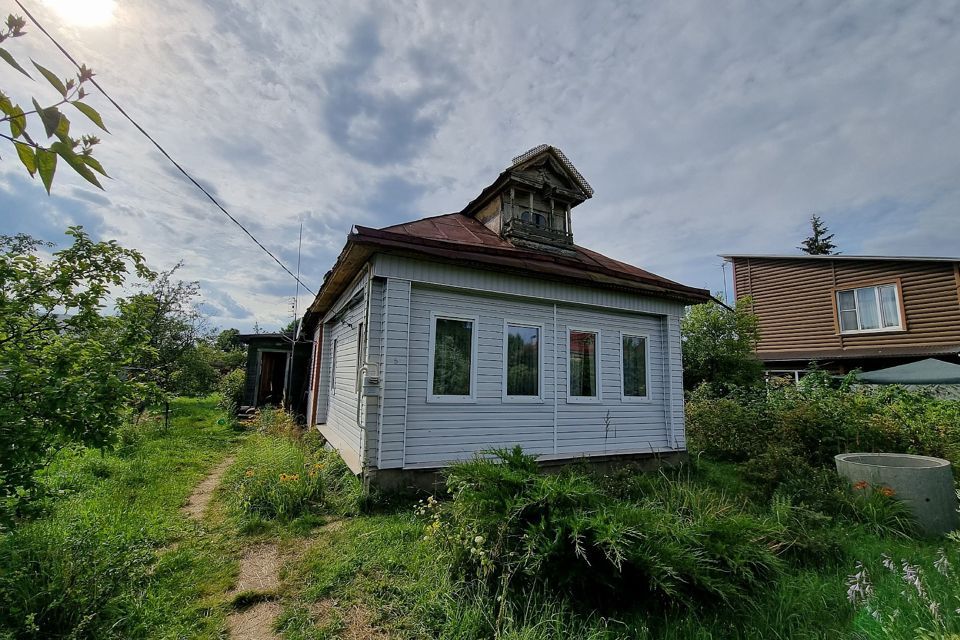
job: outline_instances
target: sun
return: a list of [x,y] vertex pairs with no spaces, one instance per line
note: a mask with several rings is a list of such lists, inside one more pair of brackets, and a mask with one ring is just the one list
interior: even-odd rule
[[115,0],[44,0],[44,4],[54,11],[58,16],[71,25],[79,27],[95,27],[104,26],[113,21],[116,4]]

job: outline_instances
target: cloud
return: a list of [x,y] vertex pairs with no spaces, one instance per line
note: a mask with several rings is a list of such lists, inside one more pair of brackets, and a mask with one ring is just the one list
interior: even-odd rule
[[34,237],[59,244],[65,240],[64,232],[68,226],[82,225],[87,232],[96,237],[102,235],[105,230],[104,214],[92,209],[87,198],[77,200],[78,193],[74,189],[72,198],[55,194],[48,196],[36,179],[32,181],[26,176],[6,172],[0,181],[0,233],[8,234],[25,233]]
[[408,86],[382,86],[383,77],[378,76],[377,65],[386,52],[379,34],[379,24],[372,18],[366,18],[354,27],[342,62],[324,75],[328,98],[323,113],[326,131],[342,150],[356,158],[378,166],[401,162],[417,155],[442,124],[450,107],[452,95],[460,89],[460,79],[457,71],[430,52],[419,49],[389,52],[395,64],[399,59],[409,65]]
[[[688,0],[667,3],[437,2],[410,0],[400,6],[371,3],[274,2],[268,12],[256,0],[131,0],[118,7],[116,24],[101,30],[66,26],[40,3],[35,12],[82,61],[92,65],[103,85],[269,249],[294,268],[299,228],[303,222],[302,278],[315,289],[336,258],[352,225],[378,226],[459,210],[520,153],[544,141],[561,147],[596,189],[596,196],[573,211],[576,242],[688,284],[718,290],[722,285],[718,252],[791,252],[806,234],[809,215],[822,214],[846,253],[955,254],[960,230],[960,157],[949,142],[960,138],[960,67],[943,62],[960,58],[960,34],[952,5],[811,2],[761,5],[739,1],[726,5]],[[155,269],[184,261],[181,278],[203,280],[204,297],[223,326],[286,325],[294,281],[172,168],[107,102],[90,96],[111,130],[96,151],[111,177],[101,194],[67,171],[58,172],[52,198],[4,157],[0,179],[0,234],[24,231],[56,240],[72,222],[141,250]],[[13,55],[33,58],[65,75],[69,69],[56,49],[34,32],[9,44]],[[44,89],[13,74],[3,88],[22,104]],[[81,118],[72,118],[73,129],[86,132]]]

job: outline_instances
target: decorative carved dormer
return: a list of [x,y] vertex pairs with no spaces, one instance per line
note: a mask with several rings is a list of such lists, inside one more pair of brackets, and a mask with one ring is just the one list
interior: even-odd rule
[[513,159],[513,164],[461,212],[474,217],[515,245],[547,251],[563,253],[572,250],[573,240],[571,209],[593,196],[593,189],[560,150],[548,145],[541,145]]

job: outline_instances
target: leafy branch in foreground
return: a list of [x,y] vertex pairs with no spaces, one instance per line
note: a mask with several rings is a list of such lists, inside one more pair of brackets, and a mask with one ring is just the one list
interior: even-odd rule
[[[60,109],[66,105],[72,106],[102,130],[107,131],[100,114],[91,106],[82,100],[90,94],[84,86],[91,81],[95,73],[83,64],[75,76],[62,78],[31,59],[36,70],[60,95],[60,100],[44,106],[35,98],[31,98],[32,109],[25,110],[0,89],[0,123],[8,124],[10,133],[0,133],[0,137],[10,141],[20,160],[32,178],[38,174],[49,194],[59,158],[88,182],[102,189],[97,174],[109,177],[101,164],[93,155],[94,147],[101,141],[94,135],[82,135],[78,138],[71,136],[71,122]],[[0,28],[0,43],[25,35],[23,17],[10,14]],[[32,81],[33,77],[4,47],[0,46],[0,58]],[[38,118],[42,126],[45,140],[31,131],[37,127],[31,125]]]

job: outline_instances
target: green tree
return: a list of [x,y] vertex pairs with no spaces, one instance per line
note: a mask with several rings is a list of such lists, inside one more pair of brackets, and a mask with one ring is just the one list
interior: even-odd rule
[[810,220],[811,224],[812,234],[804,240],[799,248],[804,252],[810,255],[831,255],[836,254],[836,246],[832,241],[834,234],[828,232],[829,230],[818,215],[813,215]]
[[220,331],[214,341],[214,346],[218,349],[224,352],[229,352],[238,350],[242,350],[244,346],[239,337],[240,333],[238,329],[234,328],[229,328]]
[[[107,130],[99,113],[83,99],[88,95],[87,87],[95,74],[83,64],[75,76],[61,78],[45,67],[31,60],[33,67],[54,89],[60,98],[43,106],[35,97],[31,97],[27,111],[0,89],[0,123],[8,123],[10,134],[0,132],[0,136],[12,144],[20,161],[32,178],[38,175],[49,194],[58,163],[58,158],[91,184],[101,188],[97,173],[107,178],[107,173],[93,154],[93,150],[100,140],[94,135],[82,135],[78,138],[71,136],[71,122],[60,109],[69,105],[103,130]],[[5,23],[0,26],[0,43],[24,35],[25,20],[19,16],[9,15]],[[28,78],[34,78],[4,47],[0,47],[0,58]],[[37,120],[44,133],[37,133]]]
[[168,397],[178,394],[192,395],[209,391],[216,382],[217,373],[203,353],[198,352],[200,345],[208,341],[206,319],[195,304],[201,290],[197,282],[179,280],[174,277],[182,263],[142,284],[142,291],[117,303],[120,323],[129,331],[137,332],[145,336],[150,347],[136,364],[138,377],[156,385]]
[[73,240],[72,245],[54,253],[49,260],[39,254],[51,246],[22,234],[14,237],[0,236],[0,520],[8,521],[22,503],[34,494],[34,472],[46,465],[57,449],[76,443],[101,448],[109,445],[131,402],[146,396],[150,390],[129,375],[129,367],[140,358],[147,347],[142,335],[122,329],[116,318],[102,314],[111,289],[122,285],[130,272],[149,280],[152,276],[139,252],[121,247],[115,242],[93,242],[81,227],[71,227],[67,233]]
[[751,310],[752,301],[746,297],[738,300],[732,310],[714,301],[690,307],[681,321],[682,347],[685,387],[690,390],[704,383],[712,384],[718,392],[723,392],[734,386],[747,386],[758,383],[762,378],[762,364],[756,357],[754,351],[759,338],[759,325],[757,317]]

